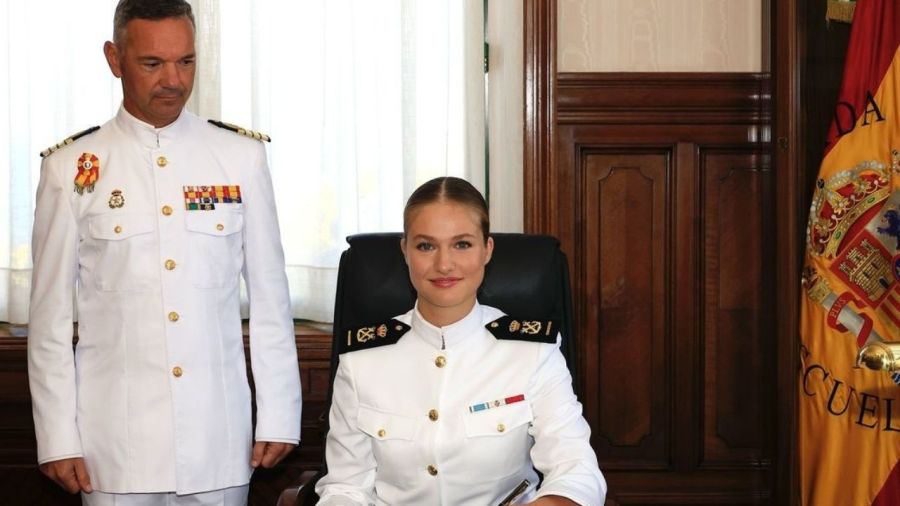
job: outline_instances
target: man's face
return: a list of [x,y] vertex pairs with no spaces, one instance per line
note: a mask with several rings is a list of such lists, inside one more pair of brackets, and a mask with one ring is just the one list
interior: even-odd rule
[[128,112],[137,118],[156,127],[162,127],[176,121],[192,91],[195,69],[194,26],[186,16],[156,20],[134,19],[127,23],[124,37],[119,46],[109,41],[105,44],[104,51],[112,73],[122,79],[123,95],[123,105]]

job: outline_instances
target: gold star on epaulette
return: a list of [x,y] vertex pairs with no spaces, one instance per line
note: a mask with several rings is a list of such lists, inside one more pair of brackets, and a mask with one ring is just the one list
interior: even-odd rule
[[256,131],[245,129],[243,127],[220,121],[209,119],[208,122],[216,126],[260,141],[271,142],[270,136]]
[[542,319],[544,320],[516,318],[508,315],[497,319],[489,323],[485,326],[497,339],[506,340],[520,340],[533,342],[556,343],[556,338],[559,331],[559,322],[551,319]]
[[80,138],[90,134],[100,129],[100,126],[94,126],[77,133],[54,145],[40,152],[41,158],[46,157],[65,146],[71,144]]
[[391,319],[390,321],[373,325],[350,328],[343,331],[343,338],[338,341],[339,349],[339,354],[382,346],[395,344],[410,328],[410,326],[396,319]]

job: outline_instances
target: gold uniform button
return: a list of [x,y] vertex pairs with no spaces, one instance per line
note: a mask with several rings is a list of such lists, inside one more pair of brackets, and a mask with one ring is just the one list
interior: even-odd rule
[[122,231],[122,227],[118,225],[117,224],[114,228],[114,232],[117,234],[121,233]]
[[183,371],[181,367],[177,366],[175,366],[172,371],[173,375],[177,378],[181,377],[183,375]]
[[173,210],[169,205],[164,205],[161,210],[162,214],[166,216],[170,216],[172,214]]
[[178,313],[173,311],[168,314],[168,317],[169,321],[174,322],[178,321],[179,320],[179,316]]
[[437,356],[435,360],[435,364],[438,368],[442,368],[446,365],[447,359],[443,356]]
[[224,225],[220,223],[216,225],[216,229],[219,231],[223,231],[224,229]]
[[428,416],[431,421],[437,421],[439,417],[438,411],[436,409],[432,409],[428,411]]
[[379,429],[377,433],[378,437],[383,438],[385,437],[386,433],[387,432],[383,429]]
[[438,472],[437,468],[433,465],[428,465],[427,468],[426,467],[428,473],[432,476],[436,476],[438,473]]
[[506,428],[504,424],[502,423],[501,423],[497,425],[497,431],[501,433],[504,432],[505,432]]
[[163,156],[159,156],[156,160],[157,165],[162,168],[163,167],[165,167],[168,163],[167,159]]
[[176,265],[175,261],[171,259],[169,259],[165,261],[165,268],[170,271],[175,269]]

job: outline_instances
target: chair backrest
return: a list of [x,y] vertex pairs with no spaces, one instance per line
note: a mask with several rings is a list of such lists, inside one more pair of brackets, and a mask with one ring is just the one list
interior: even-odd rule
[[[561,348],[574,381],[573,386],[578,385],[573,359],[576,342],[572,317],[572,306],[567,259],[559,247],[559,241],[552,236],[506,233],[494,233],[493,237],[495,245],[492,259],[486,267],[484,280],[478,294],[479,302],[499,309],[510,315],[522,318],[558,321],[562,340]],[[323,434],[328,431],[328,417],[333,391],[333,385],[343,338],[348,330],[380,323],[410,310],[414,305],[416,297],[400,247],[401,233],[371,233],[354,235],[347,238],[349,246],[340,259],[336,293],[331,361],[331,376],[325,412],[320,419],[320,429]],[[310,484],[296,504],[314,504],[317,499]],[[323,473],[328,471],[323,448],[322,465]]]
[[[533,319],[553,319],[561,322],[562,350],[573,377],[576,373],[572,360],[575,343],[569,275],[566,255],[559,249],[559,241],[552,236],[506,233],[494,233],[494,254],[486,268],[485,277],[478,294],[479,302],[499,309],[512,316]],[[382,322],[407,311],[413,307],[416,297],[400,247],[401,233],[375,233],[348,236],[349,248],[343,253],[339,265],[334,318],[334,340],[332,351],[332,380],[335,373],[339,352],[339,339],[350,329]]]

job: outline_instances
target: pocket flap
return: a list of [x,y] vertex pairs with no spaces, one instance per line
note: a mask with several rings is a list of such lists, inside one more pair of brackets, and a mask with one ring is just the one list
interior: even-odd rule
[[155,226],[155,216],[148,214],[120,213],[106,213],[108,214],[97,215],[89,218],[89,230],[91,237],[98,239],[109,240],[121,240],[141,234],[152,232]]
[[529,402],[520,402],[482,411],[466,413],[464,417],[465,430],[468,437],[501,436],[516,428],[533,421],[533,416]]
[[213,211],[189,211],[185,213],[185,223],[188,230],[215,236],[227,236],[241,231],[243,227],[243,214],[237,210],[215,210]]
[[381,440],[414,440],[421,424],[419,420],[405,416],[381,412],[364,406],[360,406],[358,411],[357,422],[357,428],[374,438]]

